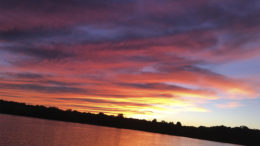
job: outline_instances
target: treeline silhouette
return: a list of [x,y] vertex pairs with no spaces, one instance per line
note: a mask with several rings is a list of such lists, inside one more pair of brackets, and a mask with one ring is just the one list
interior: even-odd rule
[[120,128],[132,129],[153,132],[181,136],[216,141],[230,143],[248,145],[256,145],[260,146],[260,130],[254,129],[250,129],[245,126],[235,127],[233,128],[224,126],[206,127],[202,126],[198,127],[188,126],[182,126],[180,122],[175,123],[171,122],[164,122],[166,121],[159,122],[155,119],[151,121],[129,118],[125,118],[122,113],[117,116],[112,116],[106,115],[102,112],[98,114],[88,113],[84,113],[72,110],[61,110],[55,107],[48,107],[36,105],[27,105],[24,103],[20,103],[8,101],[0,100],[0,113],[25,116],[47,119],[65,121],[81,123],[99,125]]

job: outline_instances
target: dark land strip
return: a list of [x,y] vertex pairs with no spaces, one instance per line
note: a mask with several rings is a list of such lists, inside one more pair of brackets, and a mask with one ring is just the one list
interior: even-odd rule
[[206,126],[195,127],[191,126],[182,126],[180,122],[175,123],[171,122],[164,122],[166,121],[159,122],[155,119],[151,121],[129,118],[125,118],[122,113],[117,116],[106,115],[102,112],[98,114],[88,113],[84,113],[72,110],[62,110],[55,107],[48,107],[37,105],[28,105],[24,103],[20,103],[8,101],[0,100],[0,113],[7,114],[25,116],[46,119],[63,121],[80,123],[85,124],[90,124],[104,126],[119,128],[131,129],[151,132],[179,136],[208,140],[229,143],[247,145],[251,145],[260,146],[260,130],[256,129],[250,129],[246,126],[234,127],[233,128],[224,126],[204,127]]

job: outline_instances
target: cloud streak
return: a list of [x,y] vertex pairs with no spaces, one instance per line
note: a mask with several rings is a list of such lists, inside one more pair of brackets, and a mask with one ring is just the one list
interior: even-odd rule
[[232,108],[230,109],[235,108],[242,106],[240,103],[236,102],[228,102],[230,103],[222,104],[217,104],[216,106],[219,108],[228,108],[226,109]]

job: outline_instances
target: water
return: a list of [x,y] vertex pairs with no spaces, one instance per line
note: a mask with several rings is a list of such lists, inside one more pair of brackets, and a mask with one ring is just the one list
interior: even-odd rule
[[0,114],[0,146],[177,146],[218,146],[222,145],[231,146],[233,145],[228,144],[196,139],[174,136],[152,133],[139,131],[113,128],[83,124],[56,121],[33,118]]

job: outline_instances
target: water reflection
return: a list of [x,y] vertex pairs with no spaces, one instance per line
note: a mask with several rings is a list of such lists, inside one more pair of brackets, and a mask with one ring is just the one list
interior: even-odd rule
[[121,129],[90,125],[74,123],[55,121],[46,120],[31,118],[15,116],[7,115],[0,114],[0,145],[7,146],[60,146],[126,146],[172,146],[176,145],[185,146],[201,146],[205,145],[216,146],[225,145],[229,146],[232,144],[227,144],[189,138],[174,136],[131,130]]

